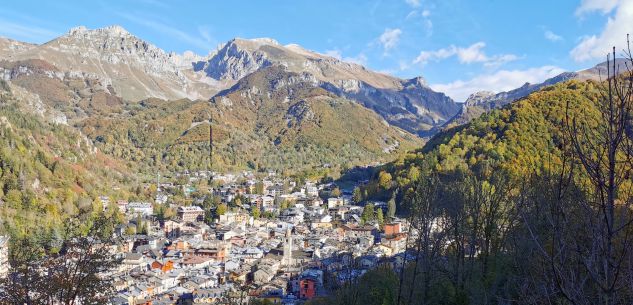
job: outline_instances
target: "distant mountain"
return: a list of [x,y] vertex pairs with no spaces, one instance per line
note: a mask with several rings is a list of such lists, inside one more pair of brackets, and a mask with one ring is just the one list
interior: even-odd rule
[[208,99],[218,92],[229,88],[242,78],[259,70],[272,66],[282,66],[290,72],[311,74],[318,81],[313,84],[341,97],[355,101],[379,114],[391,124],[420,135],[426,135],[431,128],[441,125],[458,112],[461,107],[443,93],[433,92],[421,78],[405,80],[369,70],[360,65],[343,61],[305,49],[297,45],[282,45],[272,39],[264,38],[250,40],[237,38],[228,42],[207,56],[201,56],[188,52],[184,54],[169,53],[133,35],[118,25],[92,30],[81,27],[73,28],[66,34],[41,45],[28,44],[6,39],[0,39],[0,54],[5,60],[13,62],[35,59],[45,60],[60,71],[76,78],[87,78],[97,80],[105,86],[113,89],[112,94],[129,101],[137,101],[152,97],[168,100],[185,98],[192,99]]
[[194,70],[206,72],[208,76],[216,80],[237,80],[257,70],[274,65],[284,66],[286,71],[311,74],[316,81],[312,85],[323,88],[339,96],[354,100],[375,111],[386,119],[389,123],[422,135],[431,128],[445,121],[459,109],[459,105],[443,94],[435,92],[429,88],[421,77],[408,80],[404,80],[380,73],[371,71],[360,65],[346,62],[305,49],[297,45],[289,45],[283,46],[273,40],[264,38],[251,40],[235,39],[228,42],[207,61],[195,63]]
[[[552,85],[572,79],[581,80],[595,80],[606,79],[607,72],[606,65],[606,61],[591,68],[575,72],[565,72],[560,74],[541,83],[535,84],[526,83],[522,86],[512,90],[495,94],[490,92],[478,92],[471,95],[462,106],[457,114],[445,123],[443,127],[450,127],[464,124],[486,112],[498,108],[525,97],[531,93]],[[617,69],[621,72],[626,71],[625,61],[622,59],[617,59],[615,63]]]
[[4,39],[0,44],[3,58],[10,61],[37,59],[45,60],[60,70],[78,77],[86,77],[100,80],[107,85],[111,85],[116,91],[117,95],[127,100],[135,101],[149,97],[155,97],[167,99],[182,98],[207,98],[223,85],[210,82],[203,76],[194,74],[190,63],[202,58],[192,53],[180,55],[169,53],[131,34],[120,26],[112,26],[90,31],[84,27],[73,28],[66,34],[41,45],[27,45]]

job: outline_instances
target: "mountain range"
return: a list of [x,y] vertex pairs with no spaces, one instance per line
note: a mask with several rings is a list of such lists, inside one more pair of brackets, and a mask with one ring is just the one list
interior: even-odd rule
[[[607,75],[607,70],[606,63],[604,62],[591,68],[575,72],[565,72],[537,84],[526,83],[522,86],[513,90],[496,93],[486,91],[482,91],[471,94],[457,114],[446,122],[443,127],[445,128],[464,124],[486,112],[498,108],[525,97],[528,95],[545,87],[573,79],[578,80],[591,80],[598,81],[606,79]],[[616,59],[615,63],[618,70],[623,73],[627,68],[624,59]]]
[[[95,142],[96,147],[134,165],[140,161],[164,168],[179,170],[211,163],[233,168],[281,169],[288,166],[303,170],[316,167],[360,164],[393,159],[392,155],[420,146],[425,138],[444,128],[464,123],[486,111],[505,105],[543,87],[573,78],[595,78],[600,67],[575,73],[565,73],[539,84],[527,84],[509,92],[473,94],[465,103],[457,103],[443,93],[432,90],[423,78],[401,79],[309,50],[295,44],[283,45],[272,39],[232,39],[205,56],[187,52],[180,54],[167,52],[135,36],[118,25],[92,30],[80,26],[57,38],[39,45],[0,38],[0,78],[9,83],[13,97],[24,101],[20,107],[37,114],[52,124],[66,124],[76,128]],[[205,126],[214,126],[217,154],[212,161],[205,158]]]

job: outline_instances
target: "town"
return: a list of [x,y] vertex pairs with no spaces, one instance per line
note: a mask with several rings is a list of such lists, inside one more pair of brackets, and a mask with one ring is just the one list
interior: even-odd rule
[[[368,270],[386,264],[394,267],[403,262],[407,236],[406,220],[394,218],[394,208],[383,202],[366,202],[361,206],[354,202],[351,190],[343,190],[334,183],[318,183],[308,181],[300,185],[289,179],[276,177],[273,172],[259,179],[249,172],[222,175],[205,171],[180,173],[177,180],[185,184],[156,181],[155,198],[154,202],[130,202],[123,200],[114,201],[104,196],[100,198],[104,209],[116,208],[126,217],[124,223],[116,228],[115,234],[120,242],[110,247],[123,261],[109,276],[113,278],[117,293],[113,304],[204,304],[233,303],[246,304],[252,300],[276,304],[300,304],[313,298],[321,296],[362,275]],[[191,198],[188,206],[171,203],[173,194],[179,192]],[[193,186],[211,180],[205,191],[197,190]]]

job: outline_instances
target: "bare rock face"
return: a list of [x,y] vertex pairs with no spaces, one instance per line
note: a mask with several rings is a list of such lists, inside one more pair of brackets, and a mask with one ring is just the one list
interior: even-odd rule
[[57,67],[61,71],[75,75],[86,75],[92,78],[99,78],[105,83],[111,84],[123,99],[135,101],[150,97],[156,97],[166,99],[191,98],[191,99],[206,98],[218,91],[217,86],[213,83],[209,83],[191,71],[191,63],[202,58],[190,52],[180,55],[173,53],[168,53],[152,44],[138,38],[119,26],[113,26],[92,30],[82,26],[71,29],[68,33],[41,45],[37,45],[7,48],[13,50],[6,57],[12,60],[42,59]]
[[310,105],[305,101],[300,101],[289,107],[284,117],[287,123],[287,127],[290,128],[300,125],[305,120],[312,120],[315,118],[315,114],[310,107]]
[[467,99],[464,104],[464,106],[468,107],[469,106],[476,106],[481,105],[487,103],[490,99],[494,98],[495,94],[494,92],[486,91],[480,91],[470,95]]
[[250,50],[242,48],[235,39],[225,44],[208,62],[197,64],[197,70],[202,70],[210,77],[217,80],[238,80],[247,75],[260,69],[271,65],[271,61],[268,60],[266,53],[258,50]]

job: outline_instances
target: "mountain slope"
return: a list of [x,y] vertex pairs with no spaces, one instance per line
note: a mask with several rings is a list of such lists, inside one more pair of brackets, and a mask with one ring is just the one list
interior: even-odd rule
[[384,117],[388,122],[414,133],[423,135],[434,126],[441,124],[458,112],[459,105],[443,94],[435,92],[420,77],[409,80],[404,80],[384,74],[371,71],[358,64],[344,62],[337,59],[304,49],[296,45],[283,46],[271,39],[256,39],[252,40],[234,39],[225,44],[221,49],[207,61],[194,64],[194,71],[204,71],[210,77],[216,80],[237,80],[255,71],[274,65],[284,66],[288,72],[308,73],[315,78],[314,86],[319,86],[336,95],[356,101]]
[[208,119],[212,121],[214,132],[214,153],[213,165],[215,170],[242,169],[249,167],[253,169],[285,170],[289,173],[318,170],[323,167],[359,165],[389,159],[396,154],[419,145],[423,142],[414,135],[390,125],[375,113],[349,100],[342,99],[315,85],[317,81],[312,74],[288,72],[283,67],[271,66],[250,74],[239,81],[232,87],[219,93],[208,102],[183,100],[173,101],[148,100],[126,106],[125,115],[115,114],[87,119],[77,126],[85,133],[98,142],[98,147],[116,157],[131,159],[135,162],[169,170],[208,169]]
[[[545,168],[554,169],[561,164],[561,148],[566,145],[565,122],[567,103],[569,103],[569,114],[590,128],[596,124],[599,114],[592,99],[598,98],[600,94],[594,81],[572,80],[546,87],[522,99],[486,113],[466,124],[444,130],[433,137],[421,150],[403,157],[383,167],[391,176],[401,190],[406,190],[414,178],[422,174],[434,173],[471,172],[487,177],[492,171],[505,171],[509,177],[520,181],[531,174],[540,172]],[[368,185],[369,196],[390,196],[376,190],[377,177]]]
[[131,180],[131,176],[127,168],[117,161],[98,151],[89,140],[75,129],[66,125],[45,121],[43,116],[31,113],[32,104],[21,99],[15,90],[20,91],[19,87],[0,81],[0,227],[18,236],[32,229],[38,230],[56,228],[68,217],[76,215],[79,210],[91,209],[93,200],[102,195],[107,195],[120,198],[127,195],[126,186]]

